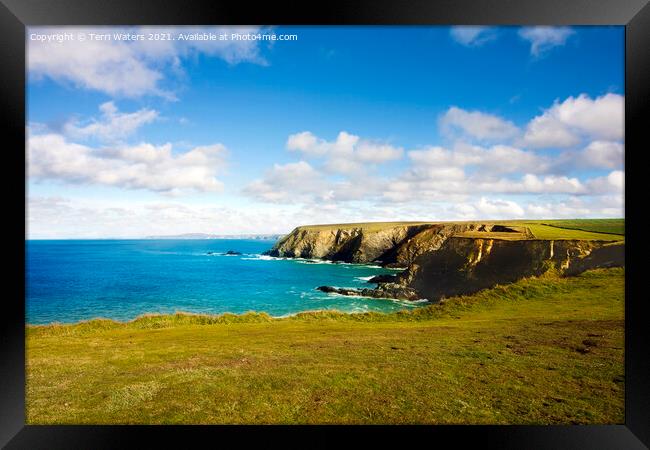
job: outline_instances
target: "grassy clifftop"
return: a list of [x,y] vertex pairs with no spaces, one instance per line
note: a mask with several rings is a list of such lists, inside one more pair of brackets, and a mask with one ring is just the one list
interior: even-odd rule
[[27,423],[168,423],[513,423],[524,424],[581,423],[623,423],[624,406],[623,324],[624,268],[592,270],[576,277],[559,278],[551,276],[527,279],[408,312],[389,314],[344,314],[333,312],[306,313],[278,320],[262,314],[212,316],[178,315],[144,317],[128,323],[99,320],[72,325],[27,327]]
[[[526,220],[486,221],[434,222],[380,222],[314,225],[299,226],[299,230],[323,231],[344,228],[359,228],[367,232],[377,232],[398,226],[409,226],[433,224],[460,224],[475,223],[508,225],[528,228],[536,239],[551,240],[569,239],[588,240],[610,240],[615,241],[624,240],[625,219],[568,219],[566,220]],[[493,233],[489,236],[482,232],[481,237],[493,237],[499,239],[518,239],[525,238],[511,233]],[[469,235],[466,237],[475,237]]]

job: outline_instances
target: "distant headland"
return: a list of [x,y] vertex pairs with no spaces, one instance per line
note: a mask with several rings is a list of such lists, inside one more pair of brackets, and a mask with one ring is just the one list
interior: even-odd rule
[[241,239],[264,240],[277,240],[284,236],[283,234],[247,234],[229,235],[198,233],[184,233],[186,234],[168,235],[159,235],[147,236],[143,239]]

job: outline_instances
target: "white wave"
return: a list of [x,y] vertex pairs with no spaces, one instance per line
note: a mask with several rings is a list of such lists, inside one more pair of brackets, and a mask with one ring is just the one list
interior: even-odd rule
[[359,305],[354,304],[349,310],[344,312],[355,314],[353,313],[362,313],[369,312],[369,309],[368,305],[363,304]]
[[322,293],[330,297],[344,297],[349,299],[350,298],[364,298],[358,295],[346,295],[335,292],[330,292],[324,293],[324,292]]
[[304,264],[332,264],[332,262],[331,261],[323,260],[309,259],[297,258],[293,258],[297,263]]
[[[398,299],[387,297],[375,297],[360,295],[348,295],[342,294],[335,292],[329,292],[325,294],[333,297],[345,297],[356,300],[360,299],[369,300],[373,301],[378,300],[390,301],[397,304],[404,306],[411,307],[416,307],[418,304],[430,302],[426,299],[410,300]],[[342,288],[344,289],[358,289],[356,288]],[[331,286],[335,288],[342,289],[336,286]]]
[[286,260],[286,258],[272,257],[274,256],[264,255],[254,255],[256,256],[248,257],[243,257],[240,259],[245,260],[265,260],[263,261],[272,260]]
[[370,275],[372,276],[356,277],[354,278],[363,281],[368,281],[376,276],[374,275]]
[[253,254],[247,254],[247,257],[241,257],[242,260],[259,260],[272,261],[276,260],[281,261],[293,261],[300,264],[332,264],[332,261],[315,259],[300,258],[284,257],[276,257],[267,255]]

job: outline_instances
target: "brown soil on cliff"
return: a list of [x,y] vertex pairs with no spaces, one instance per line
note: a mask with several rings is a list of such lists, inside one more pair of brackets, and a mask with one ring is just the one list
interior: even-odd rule
[[[315,258],[356,263],[376,262],[388,267],[402,267],[407,269],[394,280],[379,283],[375,289],[346,290],[343,295],[360,295],[368,297],[415,300],[424,298],[433,301],[449,296],[468,294],[499,284],[510,283],[526,277],[539,276],[551,270],[561,274],[574,275],[589,269],[624,266],[624,243],[605,239],[607,234],[563,229],[537,223],[460,222],[456,223],[370,224],[328,225],[299,227],[279,241],[268,254],[273,256]],[[548,236],[558,235],[559,239],[537,239],[535,234],[544,233]],[[581,233],[590,237],[585,239],[569,239]],[[594,241],[592,235],[602,238]]]
[[539,276],[549,271],[567,275],[575,275],[586,270],[603,267],[624,266],[624,245],[620,244],[613,245],[596,241],[541,241],[537,240],[513,241],[476,239],[452,237],[438,251],[422,254],[407,271],[399,276],[399,282],[417,290],[424,299],[437,300],[443,297],[473,293],[498,284],[510,283],[526,277]]

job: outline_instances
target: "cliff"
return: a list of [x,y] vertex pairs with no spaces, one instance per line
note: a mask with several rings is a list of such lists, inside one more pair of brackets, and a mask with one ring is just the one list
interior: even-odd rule
[[366,263],[373,262],[392,267],[406,267],[420,255],[424,253],[437,250],[450,236],[459,235],[463,233],[486,234],[504,234],[510,239],[524,239],[530,236],[524,227],[507,227],[491,224],[472,223],[426,224],[373,226],[315,226],[298,227],[277,242],[267,254],[271,256],[288,257],[313,258],[356,263]]
[[383,293],[392,298],[391,291],[406,286],[416,291],[420,297],[435,300],[445,297],[472,293],[499,284],[510,283],[526,277],[539,276],[549,271],[564,275],[574,275],[590,269],[620,266],[624,266],[624,244],[604,241],[564,240],[522,240],[514,241],[494,239],[451,237],[436,251],[422,254],[402,273],[397,277],[396,283],[379,285],[377,295]]
[[410,240],[419,233],[431,227],[431,225],[406,225],[390,227],[385,229],[369,230],[362,227],[351,227],[326,229],[305,227],[298,227],[278,242],[268,253],[272,256],[314,258],[357,263],[378,262],[387,264],[396,262],[395,250]]
[[580,239],[536,239],[527,227],[489,223],[458,223],[432,224],[376,226],[299,227],[279,241],[268,253],[273,256],[315,258],[358,263],[373,262],[392,267],[403,267],[407,269],[392,280],[378,282],[378,287],[358,290],[333,288],[325,285],[318,288],[324,291],[352,295],[413,300],[424,298],[434,301],[444,297],[470,293],[499,284],[510,283],[525,277],[541,275],[551,270],[562,275],[572,275],[594,268],[624,266],[624,244],[620,242]]

